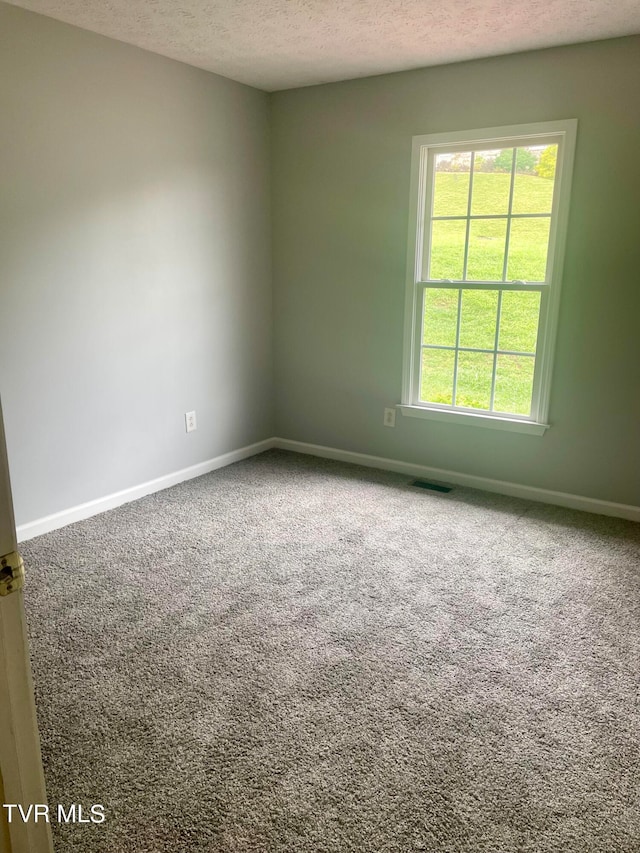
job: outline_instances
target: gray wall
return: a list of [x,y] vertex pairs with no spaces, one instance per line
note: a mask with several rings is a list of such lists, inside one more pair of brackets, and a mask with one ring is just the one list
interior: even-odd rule
[[[627,38],[266,95],[204,72],[0,3],[0,378],[18,523],[23,523],[182,468],[273,435],[639,505],[640,263],[640,111],[640,38]],[[552,429],[539,437],[398,417],[395,431],[382,427],[382,408],[399,402],[411,136],[415,134],[570,117],[580,121],[551,413]],[[273,185],[273,237],[275,284],[276,423],[272,415],[272,312],[269,203],[270,166]],[[199,431],[186,435],[182,415],[196,409]],[[269,103],[271,107],[272,159],[269,163]]]
[[[111,40],[0,3],[0,390],[3,402],[18,524],[143,482],[272,435],[271,304],[268,174],[268,97],[261,92]],[[197,410],[198,432],[185,434],[184,412]]]
[[[276,405],[276,429],[279,436],[629,504],[640,504],[640,101],[640,38],[633,37],[276,93],[272,101]],[[383,408],[400,402],[411,136],[420,134],[567,118],[579,119],[572,202],[550,416],[552,428],[542,437],[397,416],[396,429],[382,427]]]

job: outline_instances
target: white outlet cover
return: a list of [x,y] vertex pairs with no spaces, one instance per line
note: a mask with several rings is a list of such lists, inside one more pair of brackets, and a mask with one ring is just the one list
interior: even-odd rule
[[185,424],[187,432],[195,431],[197,428],[196,411],[193,411],[185,413]]
[[396,414],[396,410],[393,408],[385,408],[384,413],[384,418],[383,422],[385,426],[390,427],[395,427]]

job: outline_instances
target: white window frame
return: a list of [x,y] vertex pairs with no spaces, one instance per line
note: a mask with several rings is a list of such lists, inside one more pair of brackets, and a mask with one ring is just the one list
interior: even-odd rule
[[[569,209],[577,124],[576,119],[465,131],[413,136],[404,343],[403,380],[401,410],[403,415],[542,435],[549,426],[548,417],[552,370],[558,319],[560,292]],[[504,282],[445,282],[434,279],[423,279],[424,259],[429,250],[425,240],[425,224],[431,220],[426,213],[432,209],[434,180],[433,167],[435,154],[449,152],[558,143],[558,148],[545,281],[528,284]],[[425,289],[439,285],[459,289],[533,290],[541,294],[531,413],[528,417],[421,402],[419,396]]]

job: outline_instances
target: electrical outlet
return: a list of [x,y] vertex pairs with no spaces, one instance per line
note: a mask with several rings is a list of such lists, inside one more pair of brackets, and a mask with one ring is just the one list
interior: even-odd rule
[[385,408],[384,411],[384,421],[383,419],[384,426],[391,427],[395,427],[396,412],[395,408]]
[[185,413],[185,422],[186,432],[191,432],[197,429],[196,411],[192,411]]

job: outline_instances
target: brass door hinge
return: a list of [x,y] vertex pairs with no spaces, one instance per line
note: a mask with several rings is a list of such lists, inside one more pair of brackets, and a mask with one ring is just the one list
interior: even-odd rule
[[22,588],[24,583],[25,572],[22,558],[18,552],[14,552],[0,557],[0,596],[5,596]]

